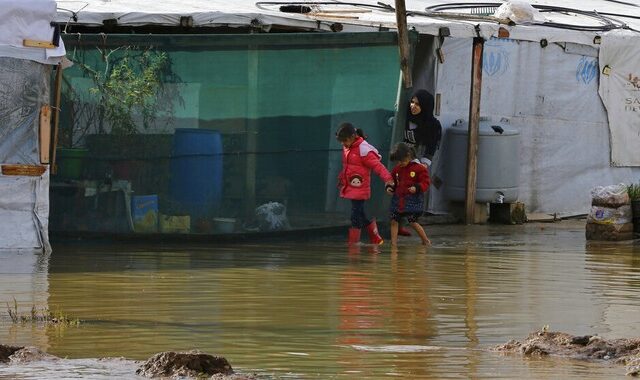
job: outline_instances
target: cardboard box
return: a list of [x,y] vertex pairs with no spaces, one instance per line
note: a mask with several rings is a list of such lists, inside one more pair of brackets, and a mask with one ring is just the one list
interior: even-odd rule
[[190,216],[176,216],[166,215],[160,214],[159,224],[160,228],[160,232],[165,233],[190,233],[190,225],[191,223]]

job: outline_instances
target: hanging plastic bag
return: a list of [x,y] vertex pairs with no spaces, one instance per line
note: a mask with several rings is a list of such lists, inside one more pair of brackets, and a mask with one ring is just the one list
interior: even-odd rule
[[600,186],[596,187],[591,190],[592,204],[594,206],[599,206],[613,208],[630,204],[630,200],[627,191],[627,186],[623,183],[619,183],[619,184],[607,186]]

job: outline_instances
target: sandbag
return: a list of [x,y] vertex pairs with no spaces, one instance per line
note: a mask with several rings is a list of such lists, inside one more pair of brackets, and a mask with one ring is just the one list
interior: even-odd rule
[[633,223],[615,224],[608,224],[586,223],[586,240],[593,240],[617,241],[626,240],[632,240],[634,236],[633,229]]

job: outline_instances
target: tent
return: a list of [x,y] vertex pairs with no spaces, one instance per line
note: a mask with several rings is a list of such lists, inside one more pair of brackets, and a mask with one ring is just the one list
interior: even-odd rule
[[60,39],[51,23],[56,13],[56,5],[54,1],[39,0],[21,1],[2,0],[0,4],[0,112],[0,162],[2,170],[0,178],[0,251],[31,250],[50,251],[48,236],[48,222],[49,204],[48,200],[50,135],[49,121],[52,115],[50,105],[50,81],[53,65],[59,63],[65,52]]
[[[509,124],[520,131],[520,164],[519,197],[530,211],[566,215],[586,213],[589,207],[589,191],[593,186],[624,182],[637,182],[640,178],[640,150],[636,148],[640,142],[640,6],[628,1],[578,0],[531,2],[540,12],[540,17],[529,22],[510,23],[490,17],[501,3],[408,0],[406,4],[409,29],[419,34],[414,47],[412,67],[415,88],[426,88],[439,95],[440,105],[438,116],[445,130],[461,119],[468,119],[472,39],[481,38],[485,41],[480,116],[493,122]],[[194,0],[171,4],[147,0],[93,0],[82,2],[58,0],[56,20],[64,28],[96,32],[108,30],[124,31],[152,26],[202,30],[223,28],[261,32],[286,31],[341,33],[354,32],[385,32],[397,28],[393,6],[370,0],[346,3],[336,2],[274,2]],[[431,191],[430,210],[437,213],[449,211],[445,190]],[[433,169],[446,180],[447,165],[444,145],[440,160]],[[410,93],[399,83],[397,104],[405,104]],[[404,107],[399,106],[397,120],[402,120]]]

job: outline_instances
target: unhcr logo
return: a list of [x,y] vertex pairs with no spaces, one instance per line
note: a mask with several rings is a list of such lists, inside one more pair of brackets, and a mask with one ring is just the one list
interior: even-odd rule
[[627,79],[628,81],[627,88],[628,86],[630,90],[640,91],[640,77],[636,76],[635,76],[631,73],[630,72]]
[[[632,96],[625,98],[625,111],[632,112],[640,112],[640,96]],[[640,77],[634,75],[630,73],[627,78],[628,82],[625,85],[628,91],[640,92]]]
[[581,83],[588,84],[594,80],[597,77],[599,69],[598,68],[598,62],[594,59],[590,59],[586,57],[582,57],[579,62],[577,67],[576,74],[576,80]]
[[501,76],[508,70],[510,57],[509,53],[505,50],[498,48],[494,48],[485,50],[483,61],[483,71],[489,76]]

